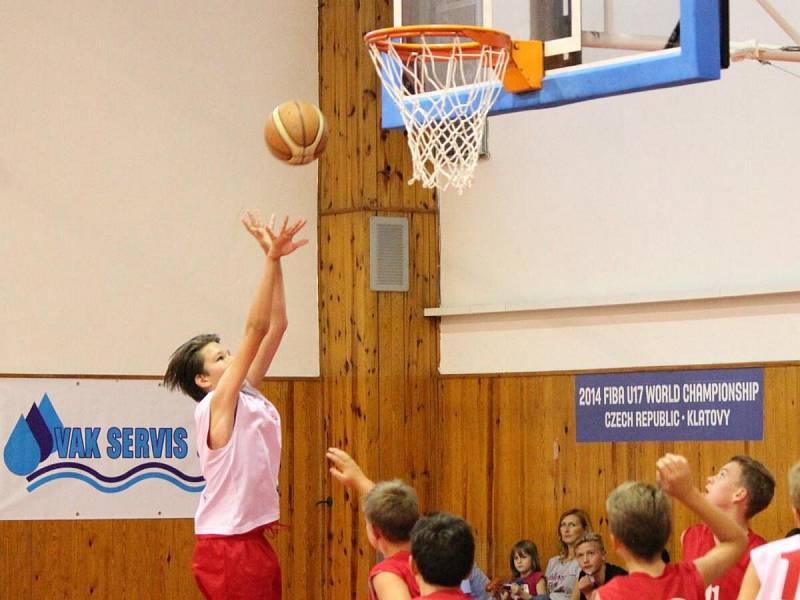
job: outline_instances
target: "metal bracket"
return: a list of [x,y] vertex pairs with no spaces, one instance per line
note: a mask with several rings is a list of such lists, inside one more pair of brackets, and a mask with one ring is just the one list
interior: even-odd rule
[[512,40],[511,54],[503,82],[504,89],[512,93],[518,93],[536,90],[542,88],[542,79],[544,75],[544,42],[540,40]]

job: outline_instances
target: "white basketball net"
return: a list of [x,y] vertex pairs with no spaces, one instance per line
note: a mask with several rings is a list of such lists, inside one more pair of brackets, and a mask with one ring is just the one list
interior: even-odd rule
[[465,48],[458,37],[452,38],[452,49],[447,56],[435,55],[431,50],[426,35],[421,35],[419,51],[402,60],[390,39],[384,52],[374,44],[369,45],[371,55],[379,76],[401,113],[408,135],[408,144],[412,155],[414,172],[409,184],[419,180],[424,187],[445,190],[451,185],[460,192],[470,185],[479,156],[487,115],[502,89],[501,85],[509,59],[509,50],[481,44],[478,48]]

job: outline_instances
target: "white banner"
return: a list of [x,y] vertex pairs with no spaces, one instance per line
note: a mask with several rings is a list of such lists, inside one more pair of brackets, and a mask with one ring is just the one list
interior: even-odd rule
[[166,391],[158,381],[88,379],[0,378],[0,441],[3,445],[3,465],[0,469],[0,520],[173,518],[192,517],[205,484],[200,473],[195,441],[193,411],[196,404],[186,396]]

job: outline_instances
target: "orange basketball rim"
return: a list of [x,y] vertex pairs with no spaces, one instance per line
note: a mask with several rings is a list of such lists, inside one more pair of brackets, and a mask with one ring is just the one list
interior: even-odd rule
[[[544,71],[544,45],[542,40],[514,40],[505,32],[484,27],[464,25],[413,25],[380,29],[370,32],[364,36],[365,44],[382,52],[387,52],[391,46],[401,59],[405,61],[425,51],[436,58],[444,61],[449,60],[456,45],[461,53],[479,55],[483,49],[495,49],[491,56],[507,53],[509,58],[503,79],[503,86],[508,92],[517,93],[532,91],[541,88]],[[426,37],[451,38],[452,42],[425,42],[407,41]],[[461,41],[466,38],[472,41]]]

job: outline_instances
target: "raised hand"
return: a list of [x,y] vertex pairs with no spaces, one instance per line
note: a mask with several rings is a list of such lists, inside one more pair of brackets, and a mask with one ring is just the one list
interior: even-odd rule
[[670,454],[666,454],[656,462],[657,474],[656,472],[657,480],[661,488],[668,494],[679,499],[685,497],[693,488],[693,484],[691,478],[691,471],[687,459],[680,455]]
[[300,247],[308,243],[308,239],[294,240],[294,236],[306,225],[306,219],[300,219],[290,226],[288,224],[288,215],[284,220],[280,230],[276,233],[274,232],[275,214],[271,215],[269,225],[262,224],[258,211],[247,211],[242,221],[246,229],[257,241],[267,255],[272,258],[278,258],[290,254]]
[[375,484],[367,477],[359,466],[347,452],[337,448],[329,448],[325,455],[332,465],[329,470],[333,477],[349,488],[354,489],[363,494],[369,491]]

